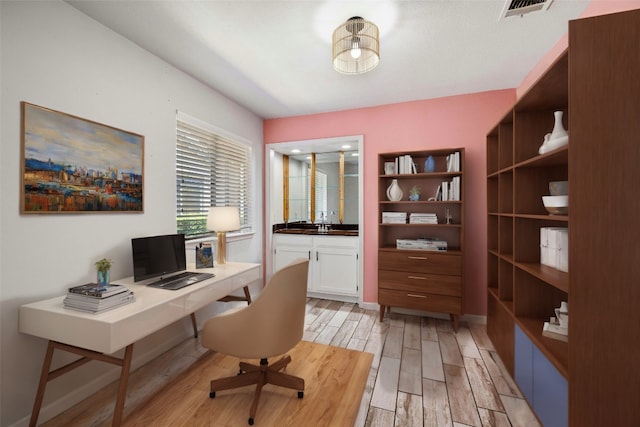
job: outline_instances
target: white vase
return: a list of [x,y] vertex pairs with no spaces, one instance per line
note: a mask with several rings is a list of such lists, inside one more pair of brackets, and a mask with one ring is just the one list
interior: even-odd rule
[[568,132],[564,129],[562,121],[563,115],[563,111],[554,111],[554,118],[555,120],[553,129],[551,133],[545,135],[543,143],[539,149],[539,154],[543,154],[568,144]]
[[398,184],[397,179],[393,179],[392,182],[387,189],[386,193],[387,197],[390,201],[398,201],[402,200],[403,194],[403,192]]

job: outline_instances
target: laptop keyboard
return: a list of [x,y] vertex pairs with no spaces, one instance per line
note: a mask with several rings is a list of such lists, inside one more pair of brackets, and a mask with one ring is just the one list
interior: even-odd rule
[[209,273],[200,273],[186,272],[149,284],[148,286],[161,288],[164,289],[175,290],[183,288],[213,277],[216,275]]

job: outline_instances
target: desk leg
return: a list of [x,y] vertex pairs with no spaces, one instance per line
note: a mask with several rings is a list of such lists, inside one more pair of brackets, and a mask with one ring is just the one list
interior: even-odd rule
[[[31,427],[36,426],[42,404],[46,386],[47,383],[72,370],[87,363],[92,360],[96,360],[120,366],[121,370],[117,399],[114,411],[113,426],[116,427],[121,424],[132,357],[133,351],[133,344],[128,345],[125,350],[125,354],[122,359],[85,349],[49,340],[47,349],[41,373],[40,380],[29,425]],[[65,351],[82,356],[81,358],[74,361],[52,371],[50,371],[53,353],[56,348],[60,350]]]
[[30,427],[34,427],[37,425],[37,421],[43,400],[46,385],[48,381],[48,377],[52,360],[54,349],[54,345],[52,341],[49,341],[42,368],[40,379],[34,404],[29,425]]
[[193,329],[194,333],[194,338],[198,338],[198,333],[197,324],[196,320],[195,313],[191,313],[191,316],[190,314]]
[[131,344],[126,347],[121,372],[116,403],[114,411],[113,424],[114,427],[120,426],[124,407],[127,389],[129,375],[133,351],[133,344]]

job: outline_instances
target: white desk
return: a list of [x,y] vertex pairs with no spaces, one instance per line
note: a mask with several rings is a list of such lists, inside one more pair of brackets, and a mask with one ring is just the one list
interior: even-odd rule
[[[209,269],[200,269],[196,271],[214,273],[215,277],[178,290],[167,290],[145,286],[153,280],[134,283],[132,277],[112,282],[127,286],[135,295],[135,302],[102,313],[94,314],[63,308],[64,295],[57,297],[21,306],[19,312],[19,328],[20,332],[47,339],[49,343],[43,366],[30,424],[36,425],[47,382],[91,360],[98,360],[122,366],[118,396],[114,413],[113,425],[118,426],[121,421],[133,347],[134,343],[176,321],[192,314],[197,310],[218,300],[260,278],[260,264],[231,262]],[[74,362],[50,372],[51,359],[55,348],[84,356]],[[121,359],[109,355],[125,347],[125,356]]]

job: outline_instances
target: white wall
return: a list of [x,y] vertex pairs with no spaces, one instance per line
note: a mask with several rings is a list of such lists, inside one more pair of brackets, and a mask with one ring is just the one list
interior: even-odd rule
[[[253,142],[255,157],[255,237],[230,244],[229,260],[262,261],[262,119],[167,64],[62,2],[56,1],[0,2],[1,34],[1,61],[0,230],[1,376],[0,425],[23,425],[30,415],[46,345],[45,340],[18,333],[18,307],[22,304],[64,294],[68,286],[94,280],[93,262],[102,257],[113,258],[112,280],[132,275],[130,244],[131,237],[175,232],[175,115],[177,109]],[[80,214],[20,215],[20,101],[25,101],[145,135],[144,214]],[[45,420],[116,377],[118,369],[98,362],[93,362],[48,384],[40,422]],[[190,335],[190,323],[186,318],[134,346],[134,367]],[[54,359],[55,367],[73,358],[58,354]]]

